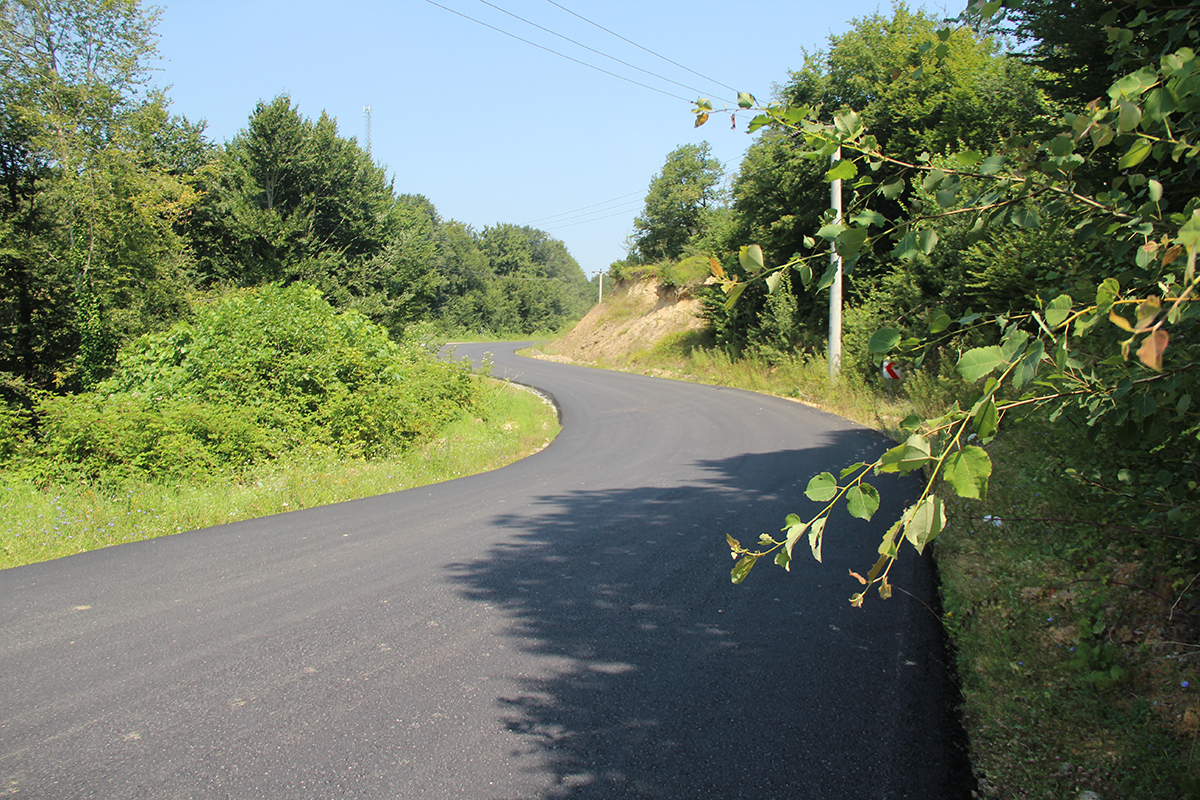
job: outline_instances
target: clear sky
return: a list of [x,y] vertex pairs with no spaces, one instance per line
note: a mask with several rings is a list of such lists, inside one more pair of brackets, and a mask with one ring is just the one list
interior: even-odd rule
[[[702,129],[693,129],[692,100],[701,95],[732,106],[738,89],[764,100],[801,64],[803,50],[823,50],[830,35],[846,31],[852,19],[892,9],[874,0],[440,0],[287,0],[166,0],[161,3],[156,84],[168,88],[174,113],[208,121],[208,137],[224,143],[244,128],[255,104],[287,93],[305,117],[316,118],[324,110],[337,119],[340,134],[366,144],[365,106],[371,106],[371,155],[393,175],[396,192],[426,195],[444,219],[456,219],[478,228],[499,223],[529,224],[563,240],[589,277],[625,255],[625,244],[649,183],[673,148],[706,139],[732,175],[750,141],[743,122],[732,132],[728,116],[715,115]],[[538,48],[535,44],[589,64],[605,73]],[[521,41],[478,23],[483,22],[534,44]]]

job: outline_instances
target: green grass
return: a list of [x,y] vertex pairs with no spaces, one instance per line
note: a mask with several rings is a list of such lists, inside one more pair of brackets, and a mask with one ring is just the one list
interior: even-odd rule
[[1186,599],[1176,605],[1193,577],[1181,553],[1162,538],[1109,519],[1104,504],[1088,503],[1082,487],[1064,474],[1067,459],[1101,459],[1074,429],[1035,418],[1012,426],[988,448],[996,467],[986,503],[957,503],[949,526],[935,546],[942,581],[945,622],[957,649],[965,721],[983,797],[1012,798],[1074,797],[1090,789],[1105,798],[1186,798],[1180,782],[1200,772],[1196,738],[1200,728],[1200,676],[1195,660],[1200,651]]
[[534,394],[494,382],[482,407],[448,425],[435,439],[398,457],[375,461],[338,459],[316,451],[235,479],[195,485],[136,484],[109,493],[81,484],[43,486],[11,475],[0,477],[0,569],[56,558],[90,550],[230,522],[397,491],[498,468],[538,450],[558,434],[555,411]]
[[[908,414],[931,415],[939,403],[950,396],[937,382],[920,376],[896,387],[891,397],[882,378],[872,382],[846,372],[835,382],[831,379],[826,359],[822,355],[801,353],[770,358],[750,356],[738,358],[712,346],[711,334],[703,330],[688,330],[664,337],[650,349],[632,353],[628,357],[598,364],[603,367],[762,392],[803,402],[884,431],[895,430]],[[552,341],[539,346],[546,354],[562,353],[561,349]]]

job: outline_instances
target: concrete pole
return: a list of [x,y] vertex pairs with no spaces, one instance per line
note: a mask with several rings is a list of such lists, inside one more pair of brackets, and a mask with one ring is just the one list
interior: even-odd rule
[[[835,276],[831,286],[829,320],[828,363],[831,380],[836,381],[840,372],[842,320],[842,259],[835,247],[831,249],[831,263],[835,268]],[[838,179],[831,182],[831,206],[835,212],[834,222],[839,225],[842,221],[842,181]],[[837,165],[841,158],[841,147],[831,158],[831,167]]]

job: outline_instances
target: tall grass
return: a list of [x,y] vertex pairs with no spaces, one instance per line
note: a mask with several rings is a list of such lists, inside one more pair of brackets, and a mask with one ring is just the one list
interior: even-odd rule
[[199,484],[132,483],[109,493],[83,483],[43,485],[10,475],[0,476],[0,569],[204,527],[402,490],[494,469],[537,451],[558,434],[556,413],[537,396],[506,384],[492,383],[480,412],[463,415],[445,427],[435,439],[393,458],[369,460],[338,457],[325,450],[310,449],[239,478]]

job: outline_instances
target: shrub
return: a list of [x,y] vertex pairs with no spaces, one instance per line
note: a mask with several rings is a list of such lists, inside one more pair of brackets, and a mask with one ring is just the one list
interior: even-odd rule
[[285,288],[270,286],[228,295],[199,310],[194,320],[136,341],[121,354],[116,373],[90,393],[45,399],[39,406],[44,473],[110,484],[133,480],[199,480],[206,476],[236,473],[300,447],[324,446],[344,455],[369,457],[397,451],[437,431],[475,401],[476,383],[465,366],[439,362],[424,343],[398,344],[384,330],[354,311],[338,313],[312,287],[296,284]]

